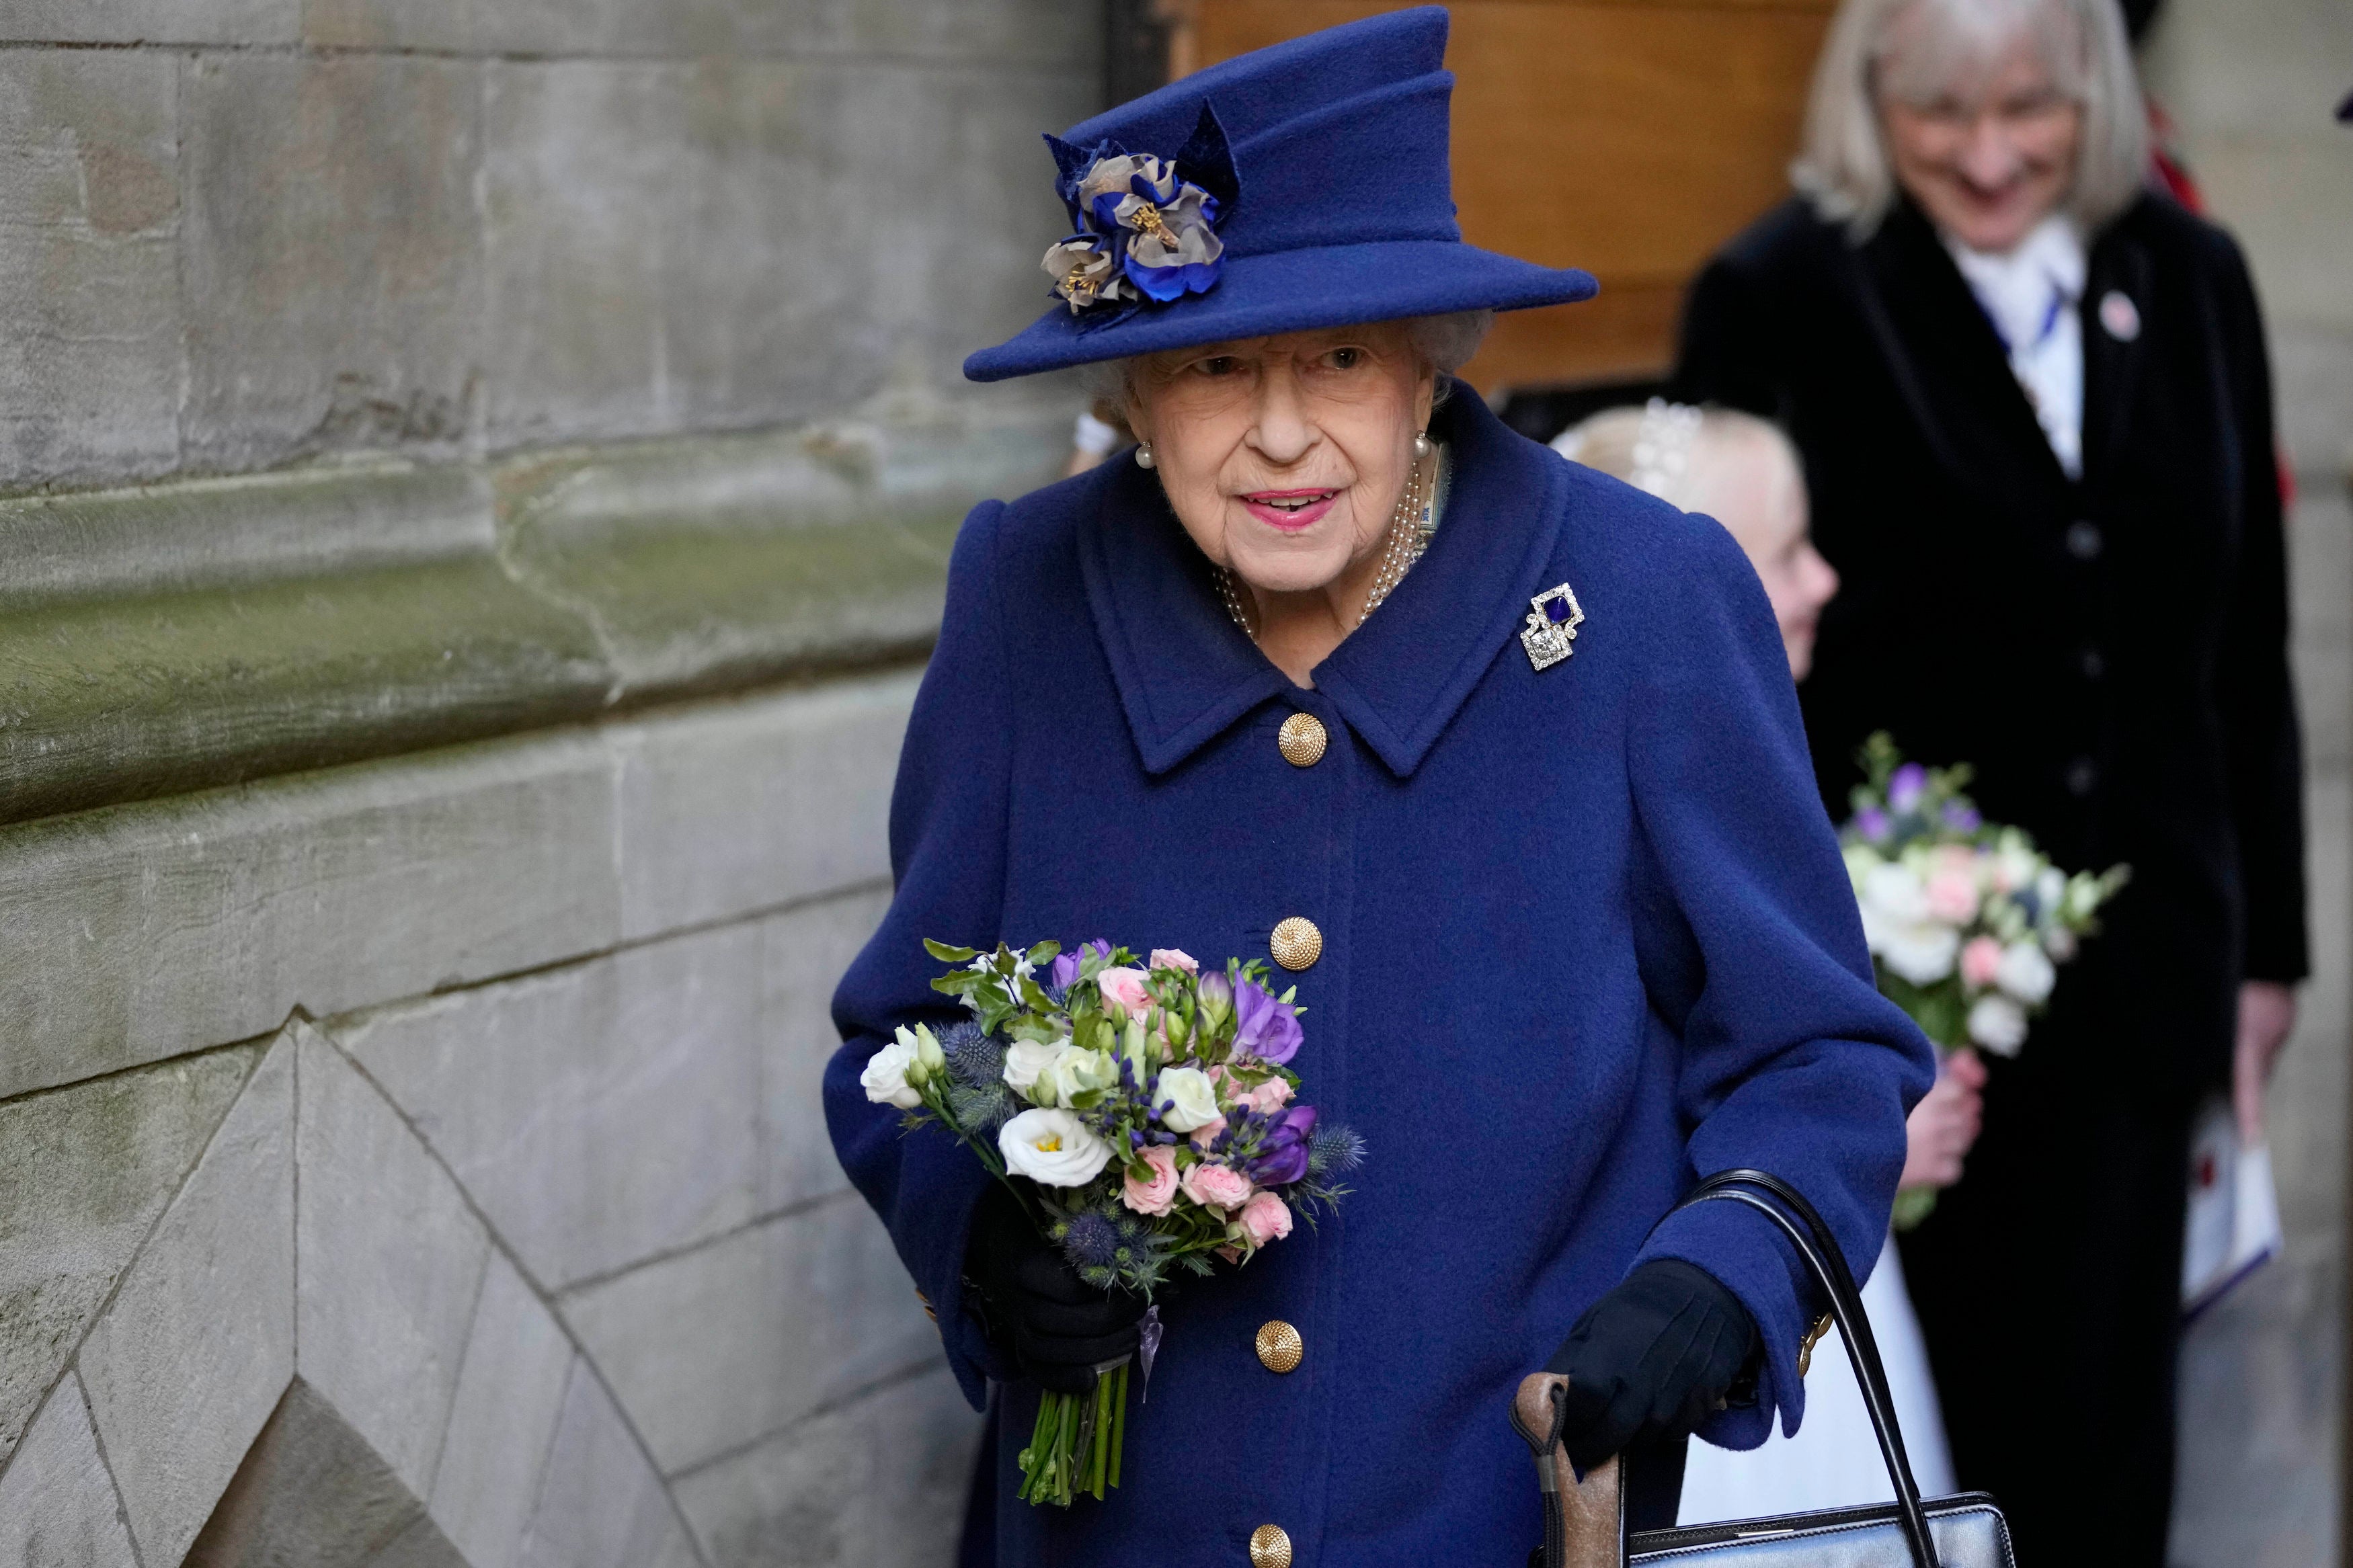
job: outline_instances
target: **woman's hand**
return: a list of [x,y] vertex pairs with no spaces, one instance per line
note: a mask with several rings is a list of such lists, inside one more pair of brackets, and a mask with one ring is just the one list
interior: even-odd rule
[[1965,1048],[1947,1055],[1929,1092],[1916,1104],[1907,1119],[1907,1155],[1898,1187],[1945,1187],[1959,1181],[1966,1157],[1980,1131],[1983,1091],[1988,1071],[1974,1051]]
[[1092,1368],[1134,1353],[1139,1340],[1137,1324],[1148,1306],[1144,1298],[1124,1290],[1105,1291],[1084,1282],[1057,1248],[1038,1235],[1035,1225],[1008,1188],[992,1182],[976,1208],[966,1258],[966,1270],[980,1286],[994,1335],[1007,1344],[1024,1373],[1050,1391],[1080,1394],[1092,1386]]
[[1707,1272],[1681,1259],[1662,1258],[1641,1265],[1581,1317],[1546,1370],[1567,1375],[1564,1447],[1581,1472],[1638,1443],[1687,1435],[1721,1405],[1762,1349],[1758,1331],[1738,1299]]
[[2264,1095],[2280,1052],[2295,1026],[2297,1002],[2294,987],[2274,982],[2247,981],[2240,989],[2233,1069],[2233,1099],[2242,1142],[2250,1146],[2263,1142],[2264,1135]]

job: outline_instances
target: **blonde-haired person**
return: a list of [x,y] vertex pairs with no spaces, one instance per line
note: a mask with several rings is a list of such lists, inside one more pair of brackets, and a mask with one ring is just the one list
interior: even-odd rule
[[[1804,475],[1795,446],[1777,425],[1746,412],[1651,400],[1647,406],[1613,408],[1586,418],[1551,443],[1563,455],[1724,524],[1755,566],[1778,625],[1793,680],[1807,679],[1821,612],[1838,593],[1841,579],[1812,544]],[[1808,1420],[1794,1436],[1775,1435],[1761,1447],[1745,1452],[1695,1444],[1687,1460],[1678,1522],[1688,1524],[1892,1500],[1893,1492],[1850,1363],[1835,1332],[1818,1347],[1809,1379]],[[1933,1379],[1895,1246],[1888,1242],[1862,1290],[1916,1479],[1929,1496],[1954,1490],[1953,1470]],[[1979,1127],[1985,1069],[1972,1052],[1954,1056],[1908,1118],[1904,1186],[1944,1187],[1957,1180]]]
[[1839,590],[1839,576],[1812,545],[1803,471],[1787,435],[1767,420],[1734,409],[1697,407],[1654,399],[1645,407],[1614,408],[1594,415],[1556,438],[1552,447],[1567,458],[1633,484],[1684,510],[1714,517],[1738,541],[1759,577],[1777,617],[1793,679],[1802,682],[1810,671],[1820,615]]
[[2001,1498],[2024,1559],[2158,1568],[2166,1560],[2188,1124],[2200,1098],[2230,1089],[2247,1138],[2261,1137],[2263,1090],[2306,971],[2298,726],[2287,667],[2284,552],[2263,323],[2244,263],[2230,237],[2147,184],[2147,119],[2115,0],[1845,0],[1820,58],[1792,199],[1731,242],[1702,274],[1688,305],[1675,395],[1781,419],[1802,451],[1817,543],[1845,585],[1824,614],[1802,704],[1824,799],[1842,804],[1861,741],[1881,728],[1925,763],[1969,762],[1988,816],[2027,827],[2063,866],[2133,865],[2135,882],[2066,976],[2021,1057],[1989,1064],[1983,1131],[1965,1179],[1902,1244],[1961,1485]]

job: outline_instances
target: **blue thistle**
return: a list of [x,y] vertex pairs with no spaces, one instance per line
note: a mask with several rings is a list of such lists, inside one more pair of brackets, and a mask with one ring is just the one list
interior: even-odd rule
[[1117,1260],[1123,1241],[1115,1223],[1103,1214],[1090,1210],[1072,1215],[1060,1242],[1071,1264],[1082,1271],[1112,1268]]
[[1000,1083],[969,1087],[959,1084],[952,1087],[948,1096],[949,1109],[957,1125],[973,1133],[992,1134],[1018,1111],[1012,1093]]
[[1362,1164],[1366,1155],[1366,1146],[1361,1137],[1344,1126],[1329,1123],[1319,1124],[1309,1139],[1308,1175],[1315,1180],[1353,1171]]
[[975,1089],[999,1083],[1005,1065],[1006,1042],[984,1032],[976,1022],[964,1019],[947,1028],[937,1037],[951,1077],[957,1084]]

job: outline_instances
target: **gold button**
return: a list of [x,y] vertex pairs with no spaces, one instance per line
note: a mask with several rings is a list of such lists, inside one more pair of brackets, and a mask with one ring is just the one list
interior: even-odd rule
[[1263,1365],[1270,1371],[1278,1373],[1289,1373],[1300,1365],[1303,1356],[1303,1342],[1297,1330],[1286,1321],[1273,1320],[1263,1324],[1257,1332],[1255,1340],[1256,1353]]
[[1293,1548],[1287,1533],[1282,1527],[1271,1523],[1257,1527],[1250,1539],[1250,1551],[1252,1568],[1289,1568],[1293,1561]]
[[1276,925],[1271,934],[1271,951],[1277,963],[1287,970],[1296,972],[1308,968],[1317,961],[1323,952],[1323,940],[1320,931],[1312,921],[1303,917],[1293,916],[1285,919]]
[[1324,755],[1328,742],[1326,728],[1314,715],[1304,712],[1293,712],[1281,726],[1278,738],[1279,750],[1285,760],[1296,767],[1304,768],[1312,766]]

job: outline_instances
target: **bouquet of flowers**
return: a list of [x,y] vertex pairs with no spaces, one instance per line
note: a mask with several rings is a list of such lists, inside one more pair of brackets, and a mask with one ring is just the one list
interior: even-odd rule
[[[960,1139],[1020,1200],[1041,1231],[1090,1285],[1152,1296],[1179,1274],[1211,1275],[1214,1258],[1238,1267],[1345,1194],[1337,1179],[1362,1162],[1362,1141],[1294,1100],[1300,1081],[1289,1066],[1303,1042],[1293,990],[1273,994],[1262,962],[1233,962],[1207,974],[1182,951],[1153,950],[1145,962],[1101,940],[1065,955],[1054,942],[987,952],[926,941],[933,956],[958,967],[932,983],[975,1015],[934,1035],[929,1026],[900,1027],[860,1078],[869,1100],[901,1107],[910,1128],[934,1121]],[[1069,1506],[1082,1491],[1099,1499],[1120,1479],[1128,1364],[1101,1368],[1092,1394],[1044,1393],[1031,1441],[1019,1456],[1024,1501]],[[1156,1304],[1147,1310],[1139,1354],[1145,1382],[1160,1339]]]
[[[2121,864],[2101,874],[2061,872],[2019,828],[1987,824],[1963,791],[1971,773],[1965,765],[1934,771],[1905,761],[1883,731],[1870,737],[1859,757],[1870,781],[1852,792],[1852,816],[1841,833],[1842,847],[1881,991],[1908,1014],[1943,1054],[1976,1047],[2015,1057],[2056,984],[2056,965],[2073,958],[2081,939],[2097,931],[2097,911],[2126,884],[2130,870]],[[1935,1189],[1915,1188],[1898,1194],[1896,1228],[1916,1226],[1935,1206]]]

